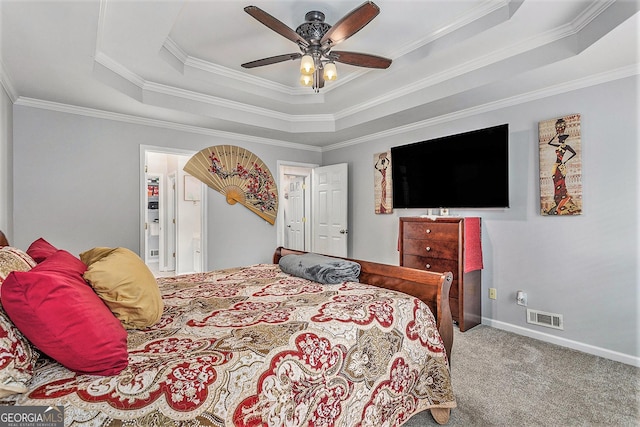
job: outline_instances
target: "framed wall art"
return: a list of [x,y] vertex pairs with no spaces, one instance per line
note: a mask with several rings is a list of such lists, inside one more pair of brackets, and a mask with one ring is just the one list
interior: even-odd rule
[[539,140],[540,166],[540,211],[542,216],[571,215],[580,215],[582,211],[582,189],[581,132],[580,128],[581,122],[581,114],[574,114],[539,122],[538,136]]
[[392,183],[391,160],[391,155],[390,151],[374,154],[374,192],[375,214],[385,214],[392,213],[393,209],[392,203]]

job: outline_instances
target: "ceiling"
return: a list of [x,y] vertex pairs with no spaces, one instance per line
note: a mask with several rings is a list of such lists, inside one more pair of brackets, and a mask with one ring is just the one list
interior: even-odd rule
[[361,52],[391,58],[394,63],[386,70],[362,68],[338,63],[338,81],[328,82],[319,93],[299,85],[299,61],[288,61],[252,69],[241,68],[242,63],[276,55],[299,52],[297,45],[258,22],[242,9],[252,3],[295,30],[309,10],[322,11],[332,25],[363,1],[189,0],[98,0],[46,1],[0,0],[1,32],[1,82],[15,103],[129,120],[142,120],[152,124],[272,143],[328,148],[352,144],[408,127],[454,119],[467,112],[476,112],[513,104],[638,73],[638,1],[528,0],[375,0],[381,13],[359,32],[340,44],[338,50]]

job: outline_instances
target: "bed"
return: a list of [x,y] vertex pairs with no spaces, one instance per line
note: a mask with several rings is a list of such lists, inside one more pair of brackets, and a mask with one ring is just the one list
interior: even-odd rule
[[[0,398],[2,405],[63,407],[65,425],[100,426],[297,426],[400,426],[417,413],[428,409],[439,424],[446,424],[456,403],[451,385],[449,364],[453,333],[448,294],[452,279],[451,273],[435,273],[353,259],[360,267],[359,280],[333,284],[322,284],[284,272],[280,267],[281,258],[305,253],[277,247],[271,263],[156,279],[163,306],[157,321],[152,326],[126,329],[126,366],[115,375],[75,372],[32,342],[18,352],[13,344],[14,360],[0,357],[0,370],[9,363],[31,367],[29,379],[22,378],[24,390]],[[20,317],[10,311],[11,296],[8,276],[1,287],[4,319]],[[5,324],[3,342],[25,339],[16,320],[16,331]],[[0,234],[0,249],[23,253],[18,249],[9,247]],[[41,268],[34,257],[32,272]]]

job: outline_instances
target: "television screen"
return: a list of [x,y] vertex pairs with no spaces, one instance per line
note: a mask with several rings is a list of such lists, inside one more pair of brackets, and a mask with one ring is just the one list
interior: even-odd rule
[[508,124],[492,127],[391,148],[393,203],[394,208],[503,208],[509,206],[508,159],[508,141],[509,137]]

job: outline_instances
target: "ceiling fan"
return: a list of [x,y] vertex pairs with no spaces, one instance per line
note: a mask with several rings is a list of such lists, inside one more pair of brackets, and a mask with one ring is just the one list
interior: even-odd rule
[[247,13],[269,28],[297,44],[301,53],[290,53],[261,59],[241,64],[245,68],[253,68],[277,63],[289,60],[301,59],[301,83],[305,86],[312,87],[316,93],[324,86],[326,80],[335,80],[337,76],[336,62],[362,67],[385,69],[389,67],[392,61],[382,57],[363,53],[331,50],[334,46],[355,34],[370,22],[380,11],[379,7],[371,1],[367,1],[350,12],[332,26],[324,22],[325,16],[321,11],[311,11],[305,14],[305,22],[298,26],[295,31],[263,10],[255,6],[248,6],[244,8]]

